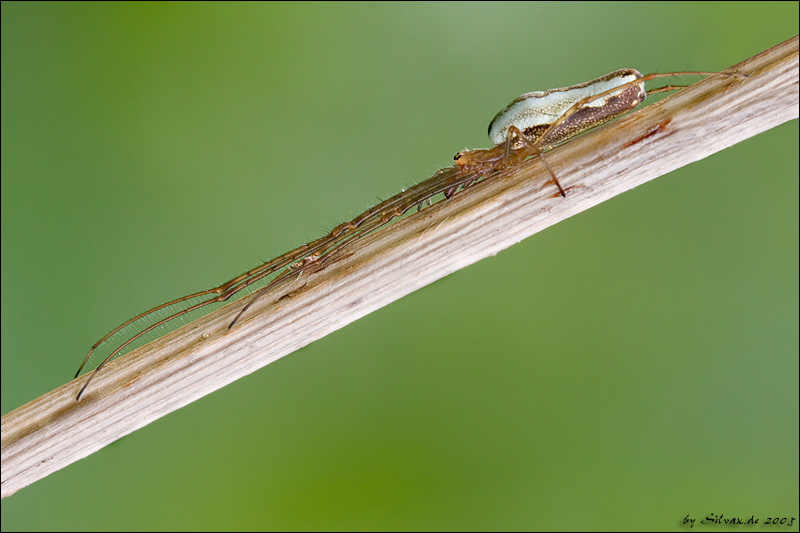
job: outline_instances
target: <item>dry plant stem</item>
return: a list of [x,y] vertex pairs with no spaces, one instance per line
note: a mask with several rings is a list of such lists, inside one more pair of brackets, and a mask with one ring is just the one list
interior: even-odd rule
[[644,109],[576,139],[546,154],[568,195],[562,199],[539,158],[534,158],[506,170],[503,176],[488,180],[346,247],[343,254],[319,270],[286,279],[270,296],[260,299],[232,330],[227,326],[248,299],[234,302],[110,363],[79,403],[74,397],[87,377],[83,376],[2,417],[2,498],[25,486],[92,453],[123,436],[290,353],[415,290],[509,246],[545,228],[623,192],[798,116],[798,41],[797,36],[732,68],[750,75],[746,80],[714,76]]

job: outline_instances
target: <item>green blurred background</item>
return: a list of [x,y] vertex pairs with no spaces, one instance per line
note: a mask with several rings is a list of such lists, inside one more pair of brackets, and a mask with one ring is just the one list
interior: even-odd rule
[[[798,516],[798,126],[795,120],[608,202],[402,299],[28,487],[2,503],[2,530],[266,529],[544,529],[681,530],[684,516]],[[797,3],[619,4],[196,4],[2,3],[2,413],[6,413],[69,380],[89,345],[119,322],[157,303],[216,284],[307,240],[440,168],[461,148],[487,147],[486,125],[498,110],[521,92],[573,84],[628,65],[644,72],[723,69],[798,33]]]

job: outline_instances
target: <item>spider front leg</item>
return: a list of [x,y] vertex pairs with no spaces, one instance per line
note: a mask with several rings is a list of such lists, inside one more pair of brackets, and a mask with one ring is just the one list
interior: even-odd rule
[[510,165],[512,148],[515,138],[519,140],[524,146],[519,149],[521,150],[525,147],[532,151],[534,155],[540,157],[558,189],[562,197],[566,197],[566,194],[554,172],[544,155],[526,135],[515,126],[511,125],[506,132],[506,136],[504,156],[504,165]]

